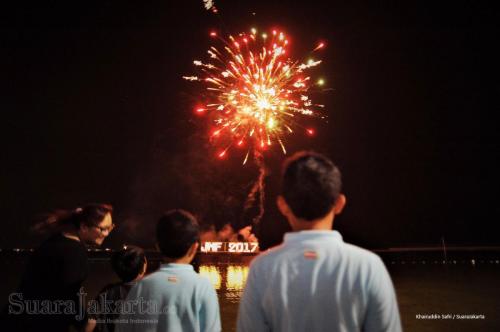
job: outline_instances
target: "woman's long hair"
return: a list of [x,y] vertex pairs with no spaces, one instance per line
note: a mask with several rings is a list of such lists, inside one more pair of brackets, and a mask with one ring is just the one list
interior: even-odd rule
[[50,213],[41,216],[42,220],[36,223],[31,229],[38,233],[48,233],[60,231],[70,228],[79,229],[80,225],[97,226],[104,218],[107,214],[112,212],[113,210],[112,206],[107,204],[90,204],[88,205],[71,210],[56,210]]

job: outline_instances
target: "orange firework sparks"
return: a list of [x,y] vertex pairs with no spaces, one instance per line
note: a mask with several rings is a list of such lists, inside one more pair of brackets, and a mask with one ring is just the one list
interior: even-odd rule
[[[317,110],[325,106],[313,103],[308,94],[314,86],[323,86],[324,80],[320,79],[314,83],[306,71],[320,64],[321,60],[310,59],[304,63],[290,59],[287,55],[289,42],[284,33],[274,30],[270,33],[257,34],[256,28],[249,33],[242,33],[237,37],[229,36],[229,40],[224,40],[213,30],[209,35],[221,42],[223,47],[211,46],[207,52],[210,59],[207,63],[195,59],[194,64],[201,70],[202,76],[183,76],[186,80],[204,82],[209,93],[203,107],[196,108],[196,113],[201,114],[207,113],[212,115],[216,127],[209,137],[223,147],[217,154],[220,158],[224,158],[231,147],[244,147],[248,149],[243,163],[247,162],[250,149],[264,150],[277,142],[286,155],[284,136],[293,133],[295,128],[302,128],[307,135],[314,135],[314,130],[300,125],[300,117],[322,116]],[[325,48],[325,44],[321,41],[312,52]]]

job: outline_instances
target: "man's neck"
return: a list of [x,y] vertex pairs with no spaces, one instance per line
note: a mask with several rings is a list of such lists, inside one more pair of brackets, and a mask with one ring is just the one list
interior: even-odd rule
[[310,221],[297,218],[290,223],[292,227],[293,231],[319,230],[332,230],[334,218],[334,213],[330,213],[322,218]]
[[177,259],[174,259],[166,257],[163,258],[163,262],[166,264],[190,264],[192,260],[188,257],[185,256]]
[[329,225],[319,224],[306,225],[302,224],[297,224],[295,225],[297,226],[293,227],[293,231],[298,232],[298,231],[317,230],[332,230],[332,224]]

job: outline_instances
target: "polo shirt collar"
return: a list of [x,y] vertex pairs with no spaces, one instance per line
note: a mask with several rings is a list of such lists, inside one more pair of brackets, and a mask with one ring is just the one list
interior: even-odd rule
[[166,264],[161,264],[160,269],[161,270],[166,270],[173,271],[171,270],[182,271],[180,270],[194,271],[194,269],[192,265],[190,264],[184,264],[172,263],[168,263]]
[[306,230],[302,231],[285,233],[284,238],[284,243],[297,242],[325,238],[330,238],[337,241],[343,242],[342,236],[338,231],[334,230]]

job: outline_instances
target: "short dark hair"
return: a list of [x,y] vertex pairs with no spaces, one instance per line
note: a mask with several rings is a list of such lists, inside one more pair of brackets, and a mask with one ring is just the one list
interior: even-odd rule
[[114,271],[119,277],[123,282],[129,282],[137,278],[137,277],[143,270],[146,263],[146,259],[145,254],[143,249],[135,246],[128,246],[121,250],[114,253],[111,258],[111,264]]
[[199,241],[199,226],[195,217],[190,213],[180,209],[167,211],[159,220],[157,224],[156,231],[157,242],[161,252],[166,257],[175,259],[183,257],[194,243]]
[[296,217],[309,221],[315,220],[325,216],[331,209],[340,195],[341,191],[341,174],[339,170],[330,159],[318,153],[309,151],[301,151],[288,158],[284,163],[283,168],[281,195],[282,195]]

